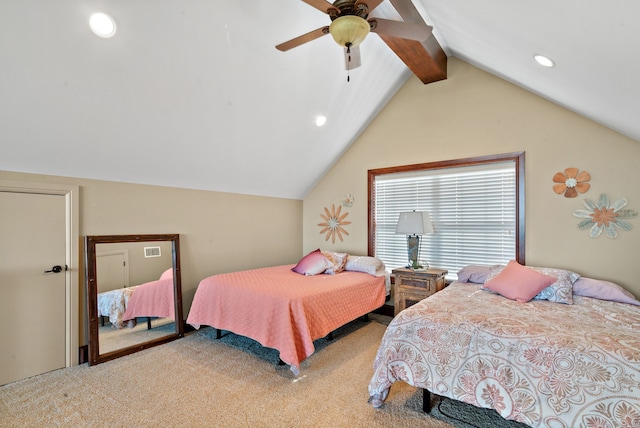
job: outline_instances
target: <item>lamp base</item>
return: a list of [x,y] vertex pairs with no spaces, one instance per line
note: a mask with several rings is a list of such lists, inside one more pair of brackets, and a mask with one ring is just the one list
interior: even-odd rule
[[429,268],[429,264],[425,261],[422,261],[414,263],[410,262],[406,267],[407,268],[415,271],[420,270],[426,270]]
[[407,235],[407,241],[408,263],[406,267],[413,270],[424,270],[428,269],[429,265],[426,261],[420,261],[419,259],[421,239],[420,240],[420,235]]
[[410,268],[418,264],[418,260],[420,245],[420,235],[407,235],[407,240],[408,268]]

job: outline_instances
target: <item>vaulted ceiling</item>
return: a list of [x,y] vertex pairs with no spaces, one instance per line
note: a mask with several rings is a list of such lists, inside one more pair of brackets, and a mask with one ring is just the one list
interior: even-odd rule
[[[411,21],[417,16],[433,27],[432,37],[421,43],[370,33],[360,47],[362,65],[346,74],[342,49],[328,35],[282,53],[274,46],[330,23],[330,17],[301,0],[235,1],[187,0],[0,0],[0,169],[7,170],[301,199],[365,128],[413,72],[426,82],[440,80],[446,72],[446,57],[456,57],[544,97],[640,142],[640,56],[637,52],[640,41],[640,3],[630,1],[578,0],[523,2],[496,0],[477,2],[458,0],[384,0],[369,17]],[[106,39],[95,36],[87,26],[90,14],[100,11],[110,14],[118,24],[116,36]],[[557,66],[545,69],[532,60],[537,53],[551,57]],[[314,123],[317,115],[327,115],[327,123],[319,128]]]

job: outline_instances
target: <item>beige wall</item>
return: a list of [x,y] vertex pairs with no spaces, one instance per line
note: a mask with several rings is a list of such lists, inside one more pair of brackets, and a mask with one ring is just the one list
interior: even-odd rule
[[[640,297],[640,283],[637,256],[640,245],[640,218],[632,219],[633,231],[621,232],[617,239],[610,239],[603,235],[597,239],[589,239],[588,232],[577,230],[578,219],[572,215],[575,209],[583,209],[582,200],[588,198],[597,201],[601,193],[607,193],[612,201],[624,197],[629,200],[628,208],[640,211],[640,170],[637,166],[640,156],[640,142],[632,140],[509,83],[456,59],[449,59],[448,80],[427,85],[412,76],[352,146],[303,201],[304,232],[303,253],[318,248],[361,254],[367,253],[367,170],[377,168],[518,151],[526,151],[526,263],[530,265],[569,268],[585,276],[615,281]],[[326,243],[317,224],[322,221],[320,214],[325,206],[338,205],[346,193],[351,193],[355,199],[353,206],[347,209],[352,224],[345,227],[349,233],[344,242]],[[568,167],[576,167],[592,174],[590,192],[573,199],[557,195],[552,190],[552,176]]]
[[[80,189],[80,237],[88,235],[179,233],[180,238],[183,298],[185,319],[200,280],[213,274],[238,270],[297,262],[301,255],[302,231],[302,201],[294,200],[172,188],[19,173],[0,171],[0,179],[22,181],[78,185]],[[80,275],[81,316],[80,341],[84,336],[84,271]],[[85,257],[81,247],[81,258]]]
[[[98,267],[100,265],[100,258],[101,254],[107,254],[115,252],[126,252],[128,263],[128,274],[129,286],[135,286],[148,282],[158,280],[167,269],[171,269],[173,265],[172,256],[172,241],[154,241],[152,242],[110,243],[104,243],[96,244],[96,254]],[[121,277],[120,275],[122,271],[118,270],[118,276],[105,285],[103,282],[103,277],[98,268],[98,293],[122,287]],[[145,257],[144,247],[159,247],[161,255],[157,257]]]

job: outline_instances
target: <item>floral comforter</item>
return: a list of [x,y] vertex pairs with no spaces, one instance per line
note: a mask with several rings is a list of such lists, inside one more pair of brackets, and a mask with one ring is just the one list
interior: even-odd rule
[[541,300],[519,303],[480,289],[480,284],[454,283],[444,290],[403,311],[392,320],[383,338],[374,363],[374,373],[368,387],[373,406],[380,406],[386,397],[393,382],[402,381],[438,394],[478,406],[495,409],[504,417],[536,427],[640,427],[640,307],[625,304],[575,296],[573,306]]
[[104,316],[108,317],[110,322],[114,328],[119,329],[123,328],[127,325],[123,318],[130,298],[136,287],[129,287],[101,293],[98,294],[97,304],[98,306],[98,316]]

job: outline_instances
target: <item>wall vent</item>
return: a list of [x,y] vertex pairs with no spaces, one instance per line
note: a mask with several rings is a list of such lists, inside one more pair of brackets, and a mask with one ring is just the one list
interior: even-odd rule
[[158,247],[144,247],[144,250],[145,258],[156,257],[160,257],[161,255],[161,249],[158,245]]

